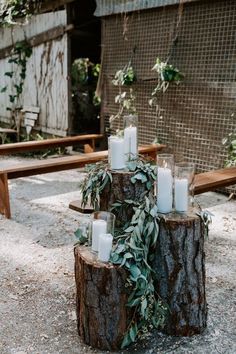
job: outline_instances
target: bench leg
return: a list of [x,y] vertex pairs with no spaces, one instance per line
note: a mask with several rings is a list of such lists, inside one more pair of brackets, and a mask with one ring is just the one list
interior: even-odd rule
[[8,179],[7,174],[3,173],[4,174],[0,174],[0,213],[4,215],[5,215],[5,217],[9,219],[11,218],[10,205],[9,194],[8,183]]

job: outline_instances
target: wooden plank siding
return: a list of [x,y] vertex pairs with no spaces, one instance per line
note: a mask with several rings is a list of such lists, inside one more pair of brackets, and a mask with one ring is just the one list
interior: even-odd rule
[[[35,129],[50,134],[60,136],[66,136],[68,129],[68,64],[68,46],[67,23],[66,10],[58,12],[34,16],[28,25],[24,26],[17,26],[13,28],[12,33],[9,28],[0,30],[0,52],[3,53],[3,49],[12,45],[11,35],[14,43],[25,38],[22,34],[26,33],[26,38],[32,41],[33,50],[32,54],[27,63],[27,69],[23,92],[20,98],[18,106],[36,106],[40,108],[40,112],[39,117],[36,123]],[[5,75],[6,71],[16,71],[17,69],[14,63],[8,64],[9,56],[0,60],[0,89],[5,86],[8,86],[7,91],[0,94],[0,122],[11,124],[11,112],[7,111],[7,106],[11,107],[8,96],[12,92],[15,81]]]

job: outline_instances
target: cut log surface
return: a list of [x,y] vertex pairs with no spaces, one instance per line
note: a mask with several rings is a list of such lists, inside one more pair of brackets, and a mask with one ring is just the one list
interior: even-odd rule
[[[123,202],[125,200],[139,201],[146,189],[145,184],[141,183],[141,182],[137,180],[135,184],[131,182],[131,178],[135,175],[135,172],[119,171],[111,170],[112,178],[112,183],[107,185],[101,193],[100,196],[100,210],[109,211],[112,209],[112,205],[116,202],[119,201]],[[128,208],[117,215],[118,227],[120,223],[123,224],[129,220],[130,220],[133,214],[133,209],[132,205],[128,205]]]
[[125,271],[121,268],[115,266],[110,263],[104,263],[97,260],[97,256],[92,252],[90,248],[82,246],[77,246],[74,251],[75,255],[75,276],[77,292],[76,298],[76,302],[78,329],[79,334],[84,342],[92,347],[107,350],[114,350],[119,349],[128,325],[127,296],[125,291],[126,275]]
[[155,260],[153,265],[157,278],[156,289],[160,296],[169,306],[170,312],[166,324],[166,333],[173,335],[191,336],[202,332],[206,326],[207,320],[207,308],[205,292],[205,264],[203,224],[199,216],[193,211],[191,213],[183,214],[171,213],[161,217],[159,237],[157,243]]

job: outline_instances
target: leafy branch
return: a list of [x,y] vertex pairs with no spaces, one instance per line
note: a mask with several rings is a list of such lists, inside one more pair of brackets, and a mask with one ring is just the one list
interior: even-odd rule
[[111,255],[111,262],[125,268],[128,274],[126,286],[129,292],[127,307],[133,308],[133,316],[122,343],[122,348],[137,340],[137,338],[145,338],[146,334],[154,328],[162,327],[165,323],[167,308],[155,291],[154,284],[154,273],[151,266],[154,256],[154,251],[159,231],[157,208],[154,197],[151,192],[144,198],[144,202],[134,208],[134,214],[128,227],[124,230],[120,230],[121,234],[116,235],[117,243]]

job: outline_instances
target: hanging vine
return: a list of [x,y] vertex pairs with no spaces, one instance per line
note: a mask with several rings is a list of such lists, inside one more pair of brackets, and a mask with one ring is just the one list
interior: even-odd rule
[[31,15],[38,12],[43,2],[43,0],[4,0],[0,1],[0,26],[8,26],[20,23],[21,24],[22,24],[22,20],[24,21],[28,19]]
[[[7,110],[14,111],[18,103],[20,96],[22,93],[26,76],[27,63],[32,53],[32,49],[29,45],[27,41],[17,42],[14,46],[14,50],[8,62],[9,64],[13,64],[13,68],[15,68],[15,70],[12,69],[11,71],[5,72],[5,76],[6,76],[12,79],[13,83],[12,88],[13,86],[13,91],[9,95],[9,100],[12,106],[13,107],[7,107]],[[0,89],[0,93],[6,92],[8,88],[8,84]]]
[[[136,75],[130,61],[124,68],[117,71],[112,81],[113,86],[118,86],[119,90],[119,94],[115,96],[115,103],[119,105],[118,111],[115,115],[111,115],[109,119],[110,127],[113,128],[114,123],[118,120],[118,132],[120,131],[122,118],[125,113],[130,114],[136,114],[136,109],[135,102],[136,98],[133,90],[131,86],[136,80]],[[123,90],[124,87],[129,87],[128,92]]]

